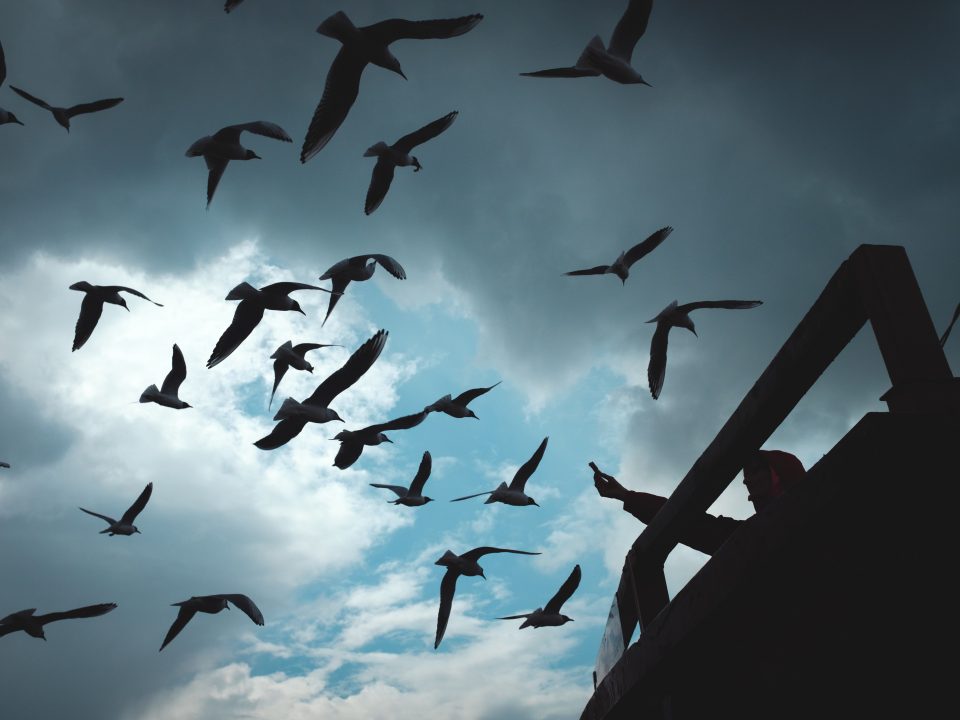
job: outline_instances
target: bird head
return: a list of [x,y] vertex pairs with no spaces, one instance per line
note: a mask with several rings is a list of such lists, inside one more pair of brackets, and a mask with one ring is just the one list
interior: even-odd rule
[[389,439],[386,434],[382,433],[379,433],[377,438],[381,443],[384,442],[388,442],[392,444],[393,444],[393,441]]
[[560,616],[564,623],[568,622],[572,622],[574,619],[570,617],[565,615]]
[[[331,415],[331,421],[336,420],[336,421],[345,422],[339,415],[336,411],[328,408]],[[338,435],[338,437],[334,439],[340,439]],[[342,435],[344,432],[339,433]]]
[[688,316],[684,316],[678,320],[678,325],[689,330],[696,336],[697,336],[694,323]]
[[343,430],[339,432],[332,440],[337,440],[342,442],[350,439],[351,432]]
[[19,121],[13,113],[8,112],[8,122],[13,123],[20,124],[21,126],[25,125],[20,121]]
[[434,499],[430,497],[424,496],[424,504],[425,504],[434,500]]
[[306,362],[305,363],[305,370],[311,373],[312,375],[314,368],[310,363]]
[[532,498],[531,497],[527,497],[527,505],[534,505],[539,507],[538,503]]
[[419,172],[422,168],[422,166],[418,159],[414,156],[410,156],[413,162],[414,172]]
[[133,532],[133,533],[138,534],[142,534],[136,526],[132,526]]
[[292,302],[291,310],[298,312],[304,315],[306,315],[306,314],[302,309],[298,302],[294,300],[290,301]]
[[475,419],[479,419],[473,411],[467,408],[466,413],[466,417],[474,418]]
[[388,50],[386,54],[387,56],[385,62],[382,66],[394,72],[402,77],[406,80],[407,78],[403,72],[399,60],[393,55]]
[[125,308],[129,313],[129,308],[125,300],[122,296],[118,296],[120,300],[118,304]]
[[246,160],[257,159],[262,159],[261,157],[257,155],[254,151],[248,149],[246,152],[245,158]]
[[182,402],[182,404],[181,409],[192,408],[193,406],[185,402],[180,401]]
[[479,575],[485,580],[486,580],[486,578],[483,570],[481,567]]

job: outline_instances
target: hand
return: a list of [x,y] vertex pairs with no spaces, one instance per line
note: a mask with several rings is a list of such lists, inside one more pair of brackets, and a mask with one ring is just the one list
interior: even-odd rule
[[594,462],[590,462],[589,466],[594,472],[593,480],[597,491],[600,496],[619,500],[625,500],[628,490],[620,484],[614,477],[601,471]]

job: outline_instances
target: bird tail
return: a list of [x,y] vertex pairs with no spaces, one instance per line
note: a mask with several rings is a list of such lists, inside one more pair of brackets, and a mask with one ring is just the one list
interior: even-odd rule
[[155,384],[152,384],[145,389],[141,395],[139,401],[140,403],[144,403],[151,402],[155,396],[159,395],[159,390]]
[[388,147],[385,142],[379,141],[364,152],[364,157],[372,157],[376,156],[378,157],[387,151]]
[[255,299],[259,297],[259,292],[247,282],[242,282],[231,290],[225,298],[227,300],[234,300]]
[[427,406],[423,409],[427,412],[433,412],[438,410],[443,404],[452,400],[452,396],[448,394],[439,399],[434,403]]
[[576,63],[576,67],[592,67],[596,64],[594,59],[597,52],[602,53],[606,51],[605,45],[599,35],[595,35],[589,42],[581,54]]
[[352,22],[343,11],[338,11],[323,21],[318,27],[316,31],[318,33],[336,39],[342,43],[346,43],[352,35],[356,35],[358,31]]
[[299,415],[300,415],[300,408],[301,404],[292,397],[289,397],[284,400],[273,420],[282,420]]
[[458,557],[449,550],[448,549],[435,563],[437,565],[450,566],[452,562]]
[[86,292],[92,289],[92,285],[86,281],[79,281],[68,287],[72,290],[82,291]]
[[287,348],[292,350],[292,341],[288,340],[276,351],[269,357],[272,359],[276,359],[279,353],[281,348]]

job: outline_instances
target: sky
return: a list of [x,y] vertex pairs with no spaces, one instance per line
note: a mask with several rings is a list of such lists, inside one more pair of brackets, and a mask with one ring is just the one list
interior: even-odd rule
[[[46,643],[18,632],[0,639],[0,692],[5,720],[54,717],[106,720],[365,718],[577,718],[592,690],[591,671],[626,551],[643,526],[593,489],[590,460],[632,488],[668,496],[739,403],[845,258],[861,243],[904,245],[938,332],[960,299],[960,75],[960,9],[954,2],[657,2],[632,59],[652,88],[600,79],[554,80],[520,77],[518,73],[572,64],[594,33],[607,40],[626,0],[435,0],[385,1],[248,0],[227,16],[220,1],[12,0],[0,4],[0,37],[9,71],[0,102],[26,125],[0,125],[0,458],[13,466],[0,472],[0,616],[33,606],[43,613],[107,601],[119,604],[108,616],[48,625]],[[434,415],[341,471],[332,466],[339,423],[309,426],[291,444],[266,453],[251,444],[271,430],[272,352],[286,340],[340,344],[310,353],[315,373],[287,372],[276,396],[302,399],[380,327],[390,335],[374,368],[333,403],[350,430],[416,411],[445,394],[502,383],[472,404],[479,421]],[[392,17],[423,19],[483,13],[483,21],[461,38],[393,44],[408,80],[373,65],[364,70],[358,101],[328,146],[302,166],[299,149],[339,43],[313,31],[340,8],[359,26]],[[815,464],[866,412],[881,411],[889,380],[868,327],[855,338],[767,443]],[[296,293],[306,314],[270,312],[240,348],[213,370],[203,366],[236,306],[223,298],[239,282],[313,282],[337,260],[364,253],[386,253],[404,265],[406,281],[378,270],[370,282],[352,284],[325,325],[326,293]],[[756,310],[695,314],[698,336],[673,330],[664,392],[653,401],[645,380],[653,318],[671,300],[761,299]],[[363,203],[373,164],[362,152],[381,139],[389,143],[454,109],[460,114],[447,132],[416,150],[423,172],[400,168],[381,208],[365,217]],[[294,143],[247,134],[241,140],[263,159],[231,163],[206,210],[206,168],[184,151],[223,126],[255,120],[280,124]],[[539,551],[541,556],[491,555],[482,561],[488,579],[460,578],[445,641],[433,650],[442,554],[482,545]],[[109,305],[86,346],[70,352],[81,295],[67,288],[79,280],[136,287],[164,307],[128,296],[129,313]],[[176,612],[170,603],[212,593],[247,593],[267,618],[261,629],[239,612],[197,616],[163,653],[156,652]],[[550,443],[527,489],[540,508],[446,502],[508,481],[546,436]],[[495,617],[532,611],[551,597],[577,563],[583,582],[563,610],[576,620],[561,627],[522,630]],[[667,224],[675,231],[621,283],[614,277],[564,277],[563,272],[612,261],[619,253]],[[184,411],[137,403],[141,390],[166,376],[174,342],[187,358]],[[60,106],[123,96],[114,109],[74,118],[70,134],[9,89],[11,83]],[[409,484],[425,450],[434,458],[425,508],[398,507],[369,483]],[[120,515],[149,481],[155,489],[132,538],[100,535],[103,524],[76,508]],[[667,560],[668,585],[675,594],[708,558],[681,546]],[[738,477],[711,510],[742,519],[753,512]],[[944,349],[953,368],[960,360],[956,334]]]

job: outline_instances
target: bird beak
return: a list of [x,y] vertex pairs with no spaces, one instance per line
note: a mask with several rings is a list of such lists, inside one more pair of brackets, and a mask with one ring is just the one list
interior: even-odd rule
[[134,533],[135,532],[137,534],[142,534],[140,530],[139,532],[139,529],[135,529]]
[[262,159],[261,157],[255,154],[252,155],[251,159]]
[[305,316],[305,312],[300,308],[298,308],[297,311],[301,313],[301,314]]
[[540,507],[536,501],[532,501],[532,504],[538,507]]
[[654,87],[651,84],[646,81],[641,79],[640,83],[650,87]]
[[388,438],[385,439],[385,441],[390,443],[393,444],[393,441]]

